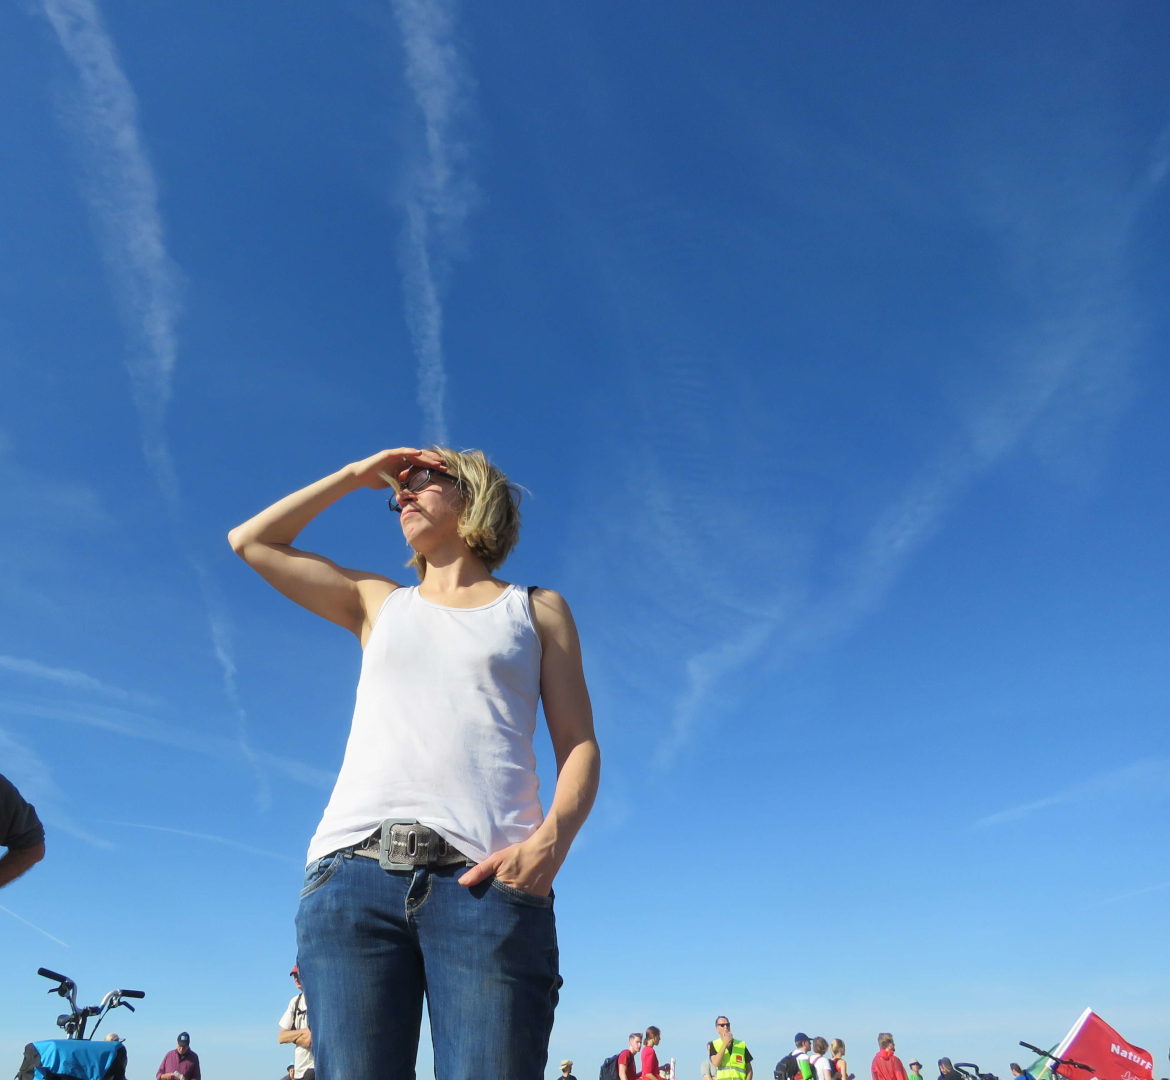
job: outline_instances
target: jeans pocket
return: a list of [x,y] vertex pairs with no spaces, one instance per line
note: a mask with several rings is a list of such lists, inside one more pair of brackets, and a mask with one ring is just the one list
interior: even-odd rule
[[301,898],[308,896],[328,882],[342,861],[341,852],[334,852],[317,860],[306,868],[303,887],[301,893]]
[[536,908],[549,908],[553,906],[554,896],[552,892],[547,896],[542,897],[531,894],[502,882],[497,878],[492,878],[491,886],[506,897],[512,900],[517,901]]

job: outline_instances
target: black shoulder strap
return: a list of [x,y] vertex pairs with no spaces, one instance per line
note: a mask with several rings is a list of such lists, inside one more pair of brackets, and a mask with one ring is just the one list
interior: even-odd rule
[[532,585],[527,587],[527,594],[530,603],[534,593],[540,586]]

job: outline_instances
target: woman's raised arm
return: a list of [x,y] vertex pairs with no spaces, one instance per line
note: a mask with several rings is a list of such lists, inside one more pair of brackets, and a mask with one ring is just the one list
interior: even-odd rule
[[325,557],[293,547],[293,541],[310,521],[343,496],[360,488],[384,489],[388,486],[379,474],[399,475],[415,465],[434,467],[443,465],[442,459],[432,451],[407,448],[384,451],[350,465],[282,499],[230,531],[228,539],[234,551],[276,589],[305,608],[353,632],[364,643],[372,621],[386,596],[398,585],[382,575],[340,567]]

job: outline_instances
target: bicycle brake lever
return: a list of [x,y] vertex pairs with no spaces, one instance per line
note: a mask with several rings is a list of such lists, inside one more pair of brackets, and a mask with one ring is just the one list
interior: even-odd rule
[[128,1008],[132,1013],[136,1009],[126,1001],[119,1001],[118,1004],[119,1006]]

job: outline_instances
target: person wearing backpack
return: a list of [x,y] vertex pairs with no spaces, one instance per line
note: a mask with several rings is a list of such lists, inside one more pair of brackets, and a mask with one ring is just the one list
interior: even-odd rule
[[291,999],[279,1022],[278,1044],[294,1044],[294,1070],[289,1080],[315,1080],[315,1063],[312,1052],[312,1033],[308,1024],[305,996],[301,984],[298,964],[294,964],[290,974],[296,984],[297,992]]
[[832,1080],[832,1069],[830,1061],[827,1055],[829,1045],[827,1040],[822,1037],[815,1037],[812,1041],[812,1052],[808,1060],[814,1071],[816,1080]]
[[607,1058],[602,1064],[599,1075],[599,1080],[636,1080],[638,1075],[637,1064],[637,1056],[642,1044],[642,1033],[631,1033],[629,1037],[628,1048],[620,1053]]
[[753,1073],[752,1064],[752,1056],[742,1040],[737,1040],[732,1033],[729,1019],[725,1015],[716,1018],[716,1038],[707,1045],[708,1055],[717,1080],[751,1080]]
[[808,1035],[799,1031],[794,1037],[795,1051],[794,1056],[801,1080],[812,1080],[814,1073],[810,1058],[812,1050],[812,1044]]

